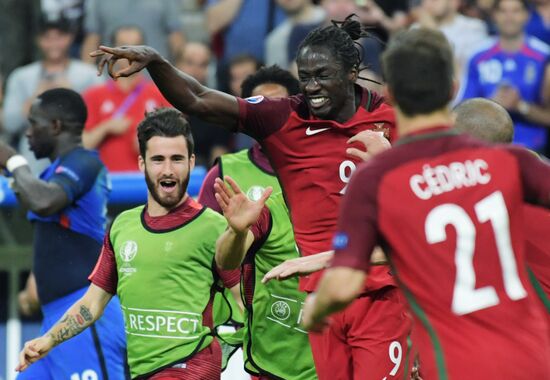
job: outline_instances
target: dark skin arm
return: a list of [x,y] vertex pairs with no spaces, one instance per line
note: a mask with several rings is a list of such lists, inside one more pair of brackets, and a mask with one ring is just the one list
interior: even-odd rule
[[[89,54],[93,57],[102,57],[97,67],[100,74],[107,64],[108,73],[115,80],[120,77],[126,77],[147,68],[153,80],[163,95],[172,105],[185,114],[194,115],[210,123],[217,124],[232,131],[236,131],[239,114],[238,100],[233,96],[204,86],[190,76],[178,70],[166,60],[153,48],[146,46],[124,46],[112,48],[101,45],[98,50]],[[130,66],[124,69],[115,71],[115,63],[120,59],[126,59],[130,62]]]
[[[70,203],[66,193],[58,184],[46,182],[35,177],[32,173],[29,166],[21,166],[12,173],[14,180],[14,191],[21,203],[30,210],[41,216],[47,216],[52,215],[65,208]],[[1,140],[0,143],[0,167],[5,169],[8,159],[17,153],[14,149]]]

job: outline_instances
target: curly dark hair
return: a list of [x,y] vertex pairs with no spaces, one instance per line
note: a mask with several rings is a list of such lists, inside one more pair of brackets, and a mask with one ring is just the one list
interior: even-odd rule
[[[377,38],[369,33],[366,28],[362,26],[360,22],[354,19],[355,13],[346,17],[344,21],[338,21],[332,20],[332,25],[317,28],[309,33],[299,46],[298,53],[306,47],[313,46],[320,46],[328,48],[336,58],[343,66],[346,71],[354,69],[360,72],[368,68],[364,66],[361,67],[363,52],[363,47],[357,40],[364,38]],[[373,81],[367,78],[361,78],[365,80]]]
[[242,97],[245,98],[252,96],[253,91],[256,87],[266,83],[271,83],[280,85],[286,88],[289,95],[295,95],[299,93],[300,89],[298,80],[288,71],[281,68],[277,65],[273,65],[268,67],[263,67],[253,74],[247,77],[241,86],[242,93]]

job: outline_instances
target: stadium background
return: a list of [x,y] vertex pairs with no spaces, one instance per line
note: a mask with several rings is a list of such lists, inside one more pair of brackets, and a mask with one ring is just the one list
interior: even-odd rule
[[[378,59],[386,41],[399,30],[420,25],[440,29],[447,35],[455,50],[458,79],[465,73],[469,56],[490,38],[499,35],[491,11],[494,0],[191,0],[116,0],[116,6],[101,0],[0,0],[0,105],[0,137],[16,147],[25,148],[24,133],[26,122],[17,99],[31,100],[46,79],[42,77],[29,94],[22,94],[22,89],[10,84],[17,76],[27,84],[33,81],[21,68],[33,63],[55,59],[56,48],[63,59],[84,60],[93,65],[87,53],[99,43],[110,44],[110,34],[120,26],[139,26],[146,42],[165,54],[172,62],[207,85],[239,95],[241,81],[263,64],[276,64],[293,71],[294,55],[301,39],[313,28],[353,13],[372,30],[373,38],[362,41],[364,63],[368,68],[361,76],[382,82]],[[25,211],[18,207],[4,177],[0,177],[0,380],[14,379],[13,362],[22,342],[38,334],[40,315],[26,317],[19,314],[16,294],[24,287],[31,264],[32,226],[25,220]],[[252,143],[251,138],[219,132],[191,118],[196,140],[199,166],[192,175],[190,194],[196,197],[205,172],[219,154],[249,147]],[[145,201],[146,188],[141,174],[128,170],[112,170],[113,189],[109,209],[110,219],[121,211]],[[524,30],[550,45],[550,0],[531,0],[530,15]],[[39,42],[52,25],[71,35],[70,45],[59,48],[60,41],[50,41],[50,45]],[[49,79],[51,85],[72,86],[65,78]],[[158,15],[159,25],[155,25],[143,15]],[[379,91],[379,84],[362,80],[363,84]],[[37,174],[45,163],[33,163],[33,169]],[[539,151],[547,154],[547,141]],[[130,127],[123,133],[134,134],[135,130]],[[79,89],[86,96],[89,87]],[[109,80],[101,77],[95,84]],[[219,14],[234,16],[220,19]]]

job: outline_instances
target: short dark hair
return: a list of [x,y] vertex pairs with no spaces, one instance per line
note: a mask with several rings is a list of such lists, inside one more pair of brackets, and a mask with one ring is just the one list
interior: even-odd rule
[[[514,0],[517,1],[522,5],[525,10],[529,10],[530,8],[529,4],[527,0]],[[493,10],[497,10],[499,7],[501,2],[505,0],[494,0],[493,6],[492,8]]]
[[38,31],[39,35],[41,35],[52,29],[58,30],[64,33],[70,34],[74,33],[71,23],[68,19],[62,16],[55,18],[50,18],[44,13],[39,20]]
[[147,148],[147,143],[153,136],[170,137],[184,136],[187,144],[189,157],[194,153],[194,141],[190,125],[182,113],[172,108],[160,108],[146,114],[145,117],[139,124],[137,129],[140,154],[144,159]]
[[301,43],[298,48],[298,55],[301,50],[309,46],[318,46],[325,47],[331,51],[333,55],[343,66],[346,72],[354,68],[360,71],[360,66],[362,59],[362,47],[356,41],[364,37],[370,37],[370,34],[363,28],[359,22],[353,19],[356,15],[351,14],[342,22],[332,20],[332,25],[323,27],[319,27],[311,31]]
[[260,85],[268,83],[276,84],[285,87],[289,95],[295,95],[300,92],[299,83],[297,79],[288,71],[281,68],[277,65],[273,65],[268,67],[263,67],[253,74],[248,76],[241,85],[242,97],[245,98],[252,96],[253,90]]
[[64,128],[70,129],[75,133],[80,134],[84,128],[85,123],[87,119],[87,107],[81,95],[73,90],[65,88],[55,88],[46,91],[38,95],[37,99],[40,100],[39,106],[47,115],[51,120],[59,120]]
[[419,28],[399,33],[389,44],[382,56],[382,69],[387,84],[399,108],[405,115],[412,116],[430,113],[443,107],[449,103],[453,95],[453,85],[454,63],[452,50],[446,38],[441,32],[424,28]]

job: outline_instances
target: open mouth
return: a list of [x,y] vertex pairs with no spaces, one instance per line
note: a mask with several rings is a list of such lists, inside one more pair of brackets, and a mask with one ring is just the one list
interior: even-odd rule
[[321,96],[318,96],[314,97],[309,97],[309,101],[312,108],[320,108],[324,106],[329,100],[329,98],[327,97]]
[[177,187],[177,183],[175,180],[169,179],[165,179],[160,181],[160,186],[163,191],[169,193],[173,192],[176,188]]

